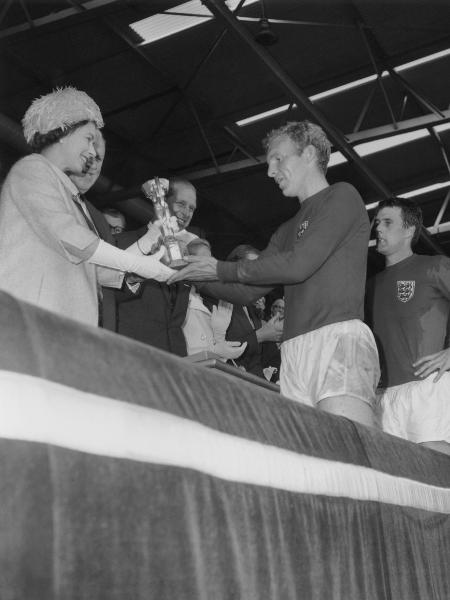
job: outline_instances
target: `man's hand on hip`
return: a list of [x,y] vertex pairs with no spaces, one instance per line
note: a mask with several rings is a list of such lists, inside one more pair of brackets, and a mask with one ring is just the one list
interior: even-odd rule
[[450,347],[437,353],[425,356],[413,363],[413,367],[416,368],[414,374],[422,378],[425,378],[436,370],[437,374],[433,381],[436,382],[441,378],[444,373],[450,369]]

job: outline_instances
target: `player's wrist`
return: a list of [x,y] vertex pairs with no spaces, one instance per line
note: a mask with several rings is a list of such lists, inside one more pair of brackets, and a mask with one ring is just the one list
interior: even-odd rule
[[233,282],[237,281],[237,262],[223,261],[216,261],[216,273],[217,277],[220,281],[227,282]]

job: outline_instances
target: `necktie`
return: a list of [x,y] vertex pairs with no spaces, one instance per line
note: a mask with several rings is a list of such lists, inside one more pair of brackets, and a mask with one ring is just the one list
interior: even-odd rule
[[[82,214],[90,230],[98,236],[101,240],[101,237],[98,232],[88,212],[84,202],[82,199],[80,193],[76,194],[72,194],[72,198],[75,204]],[[102,306],[103,294],[102,289],[99,283],[97,282],[98,307],[99,319],[99,326],[102,327],[103,315],[103,304]]]
[[94,233],[100,238],[101,238],[88,212],[84,202],[79,193],[74,195],[73,193],[72,198],[75,204],[80,211],[84,218],[90,230]]

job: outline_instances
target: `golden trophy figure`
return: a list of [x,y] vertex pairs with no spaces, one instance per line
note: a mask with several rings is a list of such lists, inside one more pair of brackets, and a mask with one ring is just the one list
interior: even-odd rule
[[162,236],[162,242],[166,249],[167,257],[162,259],[163,262],[173,269],[179,269],[187,264],[183,258],[183,252],[179,242],[176,238],[176,232],[173,227],[171,221],[171,215],[168,204],[166,200],[169,184],[168,180],[159,177],[155,177],[147,181],[142,185],[142,189],[146,197],[152,201],[154,208],[156,217],[160,223],[160,228]]

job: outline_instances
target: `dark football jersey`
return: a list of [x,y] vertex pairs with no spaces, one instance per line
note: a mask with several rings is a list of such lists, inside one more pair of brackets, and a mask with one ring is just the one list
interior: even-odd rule
[[368,299],[369,317],[378,345],[382,370],[382,385],[388,387],[419,379],[414,374],[412,363],[424,356],[438,352],[444,348],[450,307],[450,258],[442,256],[426,256],[414,254],[406,259],[387,268],[373,278],[369,284]]

